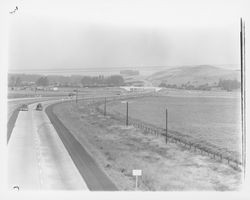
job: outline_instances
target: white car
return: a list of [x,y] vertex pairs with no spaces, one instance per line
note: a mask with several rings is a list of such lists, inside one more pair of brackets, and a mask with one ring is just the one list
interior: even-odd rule
[[28,105],[26,104],[22,104],[19,110],[22,111],[28,111]]

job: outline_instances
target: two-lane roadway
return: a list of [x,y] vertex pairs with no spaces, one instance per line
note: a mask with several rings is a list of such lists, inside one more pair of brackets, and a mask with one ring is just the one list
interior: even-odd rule
[[[63,190],[88,190],[87,186],[64,146],[53,126],[44,111],[39,111],[35,110],[37,103],[29,105],[29,111],[20,111],[10,138],[8,145],[8,186],[10,189],[17,185],[22,190],[34,190],[32,189],[43,190],[50,189],[54,190],[58,189]],[[56,101],[49,101],[42,104],[46,106]]]

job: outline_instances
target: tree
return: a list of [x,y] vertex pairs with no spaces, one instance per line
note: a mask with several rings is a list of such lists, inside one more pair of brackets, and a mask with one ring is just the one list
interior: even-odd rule
[[194,90],[196,88],[192,85],[187,85],[186,88],[188,90]]
[[208,83],[200,85],[196,88],[199,90],[201,90],[210,91],[211,89],[211,88]]
[[218,87],[222,87],[221,88],[228,91],[232,91],[232,90],[240,88],[240,81],[239,83],[236,79],[234,80],[220,80],[218,84]]
[[45,76],[46,77],[41,77],[36,81],[36,85],[39,86],[48,86],[49,85],[49,81],[47,77]]
[[112,86],[119,86],[124,85],[124,80],[122,76],[118,75],[113,75],[106,78],[102,75],[98,75],[100,76],[89,77],[91,76],[84,76],[81,81],[81,82],[83,85],[84,86],[103,86],[107,85]]
[[166,83],[163,82],[159,84],[159,87],[167,87]]
[[8,78],[8,86],[13,87],[15,86],[15,78],[16,77],[12,76]]
[[119,86],[125,85],[124,84],[124,80],[122,76],[118,75],[113,75],[109,77],[108,77],[106,81],[108,85]]
[[89,76],[84,76],[81,81],[81,83],[85,86],[89,86],[93,84],[92,78]]
[[16,77],[15,84],[15,86],[21,86],[22,81],[20,77],[18,77],[20,76]]

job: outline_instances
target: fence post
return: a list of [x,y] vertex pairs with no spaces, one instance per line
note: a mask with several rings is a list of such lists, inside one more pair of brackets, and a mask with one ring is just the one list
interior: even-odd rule
[[168,141],[167,135],[168,133],[168,110],[166,108],[166,144]]
[[128,126],[128,100],[126,103],[126,126]]
[[106,97],[105,97],[104,110],[104,116],[106,116]]

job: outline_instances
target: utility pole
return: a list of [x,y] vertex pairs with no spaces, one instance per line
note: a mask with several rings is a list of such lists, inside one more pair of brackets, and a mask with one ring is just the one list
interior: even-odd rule
[[104,116],[106,116],[106,97],[105,97],[104,110]]
[[241,108],[242,130],[242,163],[244,174],[244,178],[245,176],[245,172],[246,154],[246,143],[245,120],[245,23],[241,17],[240,22],[240,49],[241,67]]
[[168,110],[166,108],[166,144],[168,141],[168,137],[167,139],[168,131]]
[[78,90],[77,88],[76,95],[76,105],[78,102]]
[[126,126],[128,126],[128,100],[126,103]]
[[75,98],[76,101],[76,105],[78,102],[78,89],[77,89],[73,91],[77,92],[76,93],[76,100]]

